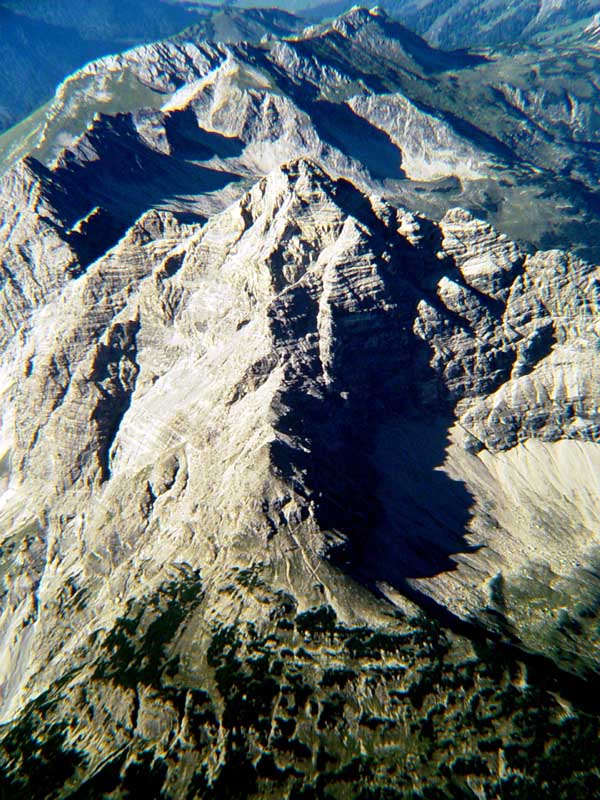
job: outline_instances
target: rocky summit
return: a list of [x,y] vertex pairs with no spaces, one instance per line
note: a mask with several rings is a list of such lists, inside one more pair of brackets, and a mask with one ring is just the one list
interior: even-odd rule
[[[446,207],[432,188],[451,177],[468,196],[503,173],[526,197],[530,178],[445,119],[390,86],[402,74],[453,73],[471,56],[438,52],[376,11],[355,10],[328,25],[256,46],[167,42],[94,63],[61,87],[32,156],[11,159],[1,180],[0,451],[0,795],[9,798],[412,798],[588,798],[600,796],[598,677],[600,642],[600,328],[598,267],[573,252],[537,247],[461,207]],[[369,85],[380,42],[386,36],[389,87]],[[121,108],[86,119],[99,87]],[[348,73],[348,54],[362,48],[364,74]],[[421,195],[438,213],[416,210]]]

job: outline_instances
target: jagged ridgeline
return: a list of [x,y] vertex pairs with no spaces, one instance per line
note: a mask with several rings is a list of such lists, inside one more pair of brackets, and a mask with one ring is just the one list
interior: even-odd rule
[[15,125],[33,112],[38,122],[42,117],[37,107],[51,99],[57,84],[88,61],[110,53],[116,53],[139,44],[155,41],[187,31],[201,38],[238,41],[259,38],[266,33],[286,34],[300,29],[303,25],[297,17],[275,9],[247,10],[241,13],[228,6],[222,7],[175,0],[94,0],[90,3],[79,0],[1,0],[0,5],[0,132]]
[[[161,43],[93,64],[62,86],[43,124],[13,146],[1,183],[0,371],[2,392],[0,530],[0,791],[5,798],[426,798],[543,799],[600,797],[598,730],[599,572],[599,269],[572,251],[536,249],[536,224],[572,213],[557,200],[567,189],[589,199],[569,242],[590,254],[595,246],[591,162],[595,148],[572,150],[580,178],[554,176],[552,163],[570,138],[513,147],[425,104],[423,92],[458,98],[490,65],[480,57],[436,51],[380,13],[359,10],[290,38],[231,46],[194,41]],[[493,213],[499,227],[452,203],[484,191],[505,198]],[[519,223],[531,229],[521,244],[506,234]],[[549,192],[536,218],[533,185]],[[101,93],[109,113],[94,116]]]
[[[592,16],[600,11],[598,0],[512,0],[506,3],[495,0],[383,0],[378,5],[435,45],[447,49],[498,46],[505,46],[520,42],[540,41],[549,35],[553,37],[559,32],[559,38],[564,37],[564,33],[584,28],[588,25]],[[338,14],[350,8],[353,2],[334,0],[324,3],[319,0],[282,0],[279,6],[306,9],[307,13],[322,16]]]
[[[72,210],[71,221],[76,222],[84,206],[96,203],[119,218],[121,234],[149,205],[204,212],[207,199],[199,203],[200,186],[214,199],[217,190],[230,186],[229,201],[241,194],[234,182],[251,182],[290,157],[312,156],[335,176],[345,176],[369,192],[376,191],[402,205],[438,218],[451,206],[466,207],[495,224],[512,238],[541,247],[566,247],[597,263],[600,235],[597,192],[600,92],[594,79],[600,57],[593,26],[588,33],[567,32],[551,45],[482,55],[438,51],[380,10],[356,9],[338,19],[286,37],[301,21],[281,12],[239,11],[216,14],[178,39],[93,62],[64,81],[51,103],[0,137],[0,172],[28,153],[71,180],[69,195],[80,192],[83,183],[90,189]],[[251,37],[256,44],[209,45],[202,41],[208,32],[227,38]]]

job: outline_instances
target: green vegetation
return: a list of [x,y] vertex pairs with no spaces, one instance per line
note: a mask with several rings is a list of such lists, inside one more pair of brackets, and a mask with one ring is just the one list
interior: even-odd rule
[[[91,672],[74,674],[31,705],[17,722],[5,729],[0,745],[4,797],[65,798],[137,797],[142,786],[148,797],[197,799],[218,798],[319,798],[323,800],[358,798],[401,798],[413,800],[460,798],[569,800],[593,796],[600,784],[599,717],[581,700],[576,704],[558,696],[544,670],[529,666],[491,644],[481,643],[475,652],[466,640],[449,634],[425,616],[399,621],[390,629],[342,626],[330,605],[297,613],[293,599],[282,594],[265,631],[247,623],[214,628],[200,653],[181,652],[176,645],[182,630],[201,612],[202,594],[199,576],[191,572],[118,620],[110,634],[97,637],[98,657]],[[179,666],[194,659],[194,681]]]
[[202,586],[199,574],[192,572],[185,579],[167,584],[159,595],[152,597],[145,608],[140,608],[133,616],[117,619],[115,626],[104,640],[102,647],[102,653],[95,666],[95,678],[111,678],[123,686],[134,687],[140,683],[157,687],[161,686],[163,673],[169,676],[177,671],[178,655],[168,656],[168,646],[175,636],[180,625],[202,599]]
[[96,0],[92,3],[82,3],[78,0],[3,0],[0,6],[0,131],[18,122],[51,97],[57,85],[72,71],[81,67],[91,60],[107,54],[121,51],[139,43],[154,41],[177,33],[206,16],[206,10],[189,11],[182,4],[162,2],[158,0]]

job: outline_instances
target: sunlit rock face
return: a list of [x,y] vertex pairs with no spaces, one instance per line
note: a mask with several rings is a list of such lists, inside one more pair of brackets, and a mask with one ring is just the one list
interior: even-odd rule
[[[0,689],[3,732],[0,748],[6,791],[17,796],[118,796],[150,780],[165,797],[231,796],[232,770],[245,769],[248,795],[296,797],[302,782],[320,792],[329,782],[357,797],[372,778],[376,787],[431,789],[460,769],[471,790],[488,799],[538,784],[548,758],[556,770],[551,788],[593,779],[593,769],[560,756],[579,737],[582,752],[590,753],[598,722],[586,694],[597,666],[599,459],[598,268],[570,253],[526,248],[463,208],[451,208],[438,221],[406,209],[383,191],[386,162],[401,182],[425,162],[458,173],[487,169],[448,126],[389,93],[356,97],[344,107],[364,120],[388,120],[390,137],[377,139],[378,150],[336,116],[317,117],[322,98],[300,104],[263,65],[221,46],[164,46],[183,77],[165,93],[163,107],[100,117],[48,167],[28,157],[2,177],[1,302]],[[269,51],[292,83],[316,72],[343,86],[346,77],[302,58],[298,43],[280,42]],[[544,743],[525,769],[514,743],[534,718]],[[355,11],[331,26],[335,34],[351,38],[380,13]],[[32,789],[40,762],[49,770],[49,789]],[[435,58],[410,39],[412,59]],[[497,772],[500,751],[510,770]]]
[[501,7],[493,0],[450,0],[441,4],[436,0],[409,0],[405,3],[398,0],[385,0],[382,4],[387,11],[400,19],[407,25],[436,46],[446,48],[507,46],[516,42],[532,42],[541,41],[564,28],[567,32],[589,25],[589,20],[598,10],[597,0],[540,0],[536,3],[525,0],[516,0],[507,7]]

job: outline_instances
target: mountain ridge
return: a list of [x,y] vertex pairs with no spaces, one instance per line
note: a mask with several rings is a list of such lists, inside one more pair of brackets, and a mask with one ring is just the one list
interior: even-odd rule
[[[508,9],[493,0],[476,3],[472,0],[410,0],[403,2],[396,0],[382,0],[378,5],[393,17],[426,39],[431,45],[445,49],[507,47],[520,43],[530,43],[554,34],[559,30],[588,23],[599,8],[597,0],[577,0],[573,2],[546,3],[542,0],[531,2],[524,0],[513,2]],[[345,13],[351,6],[351,2],[337,2],[323,3],[296,4],[295,9],[318,18],[335,16]]]
[[257,41],[267,33],[282,35],[299,29],[302,25],[299,19],[283,11],[265,9],[249,10],[242,14],[226,7],[222,10],[154,0],[150,4],[132,0],[117,4],[112,0],[102,0],[82,9],[80,3],[69,0],[47,4],[5,1],[0,6],[0,66],[3,86],[0,92],[0,133],[18,124],[42,104],[50,101],[57,86],[74,71],[84,68],[87,63],[100,57],[121,52],[137,45],[179,35],[187,29],[194,30],[196,36],[224,41],[250,39]]
[[[261,44],[214,45],[202,55],[204,44],[192,41],[142,48],[121,56],[94,63],[70,79],[60,90],[44,125],[31,126],[21,140],[6,140],[5,164],[30,151],[49,164],[75,137],[89,136],[94,127],[94,115],[100,105],[108,114],[132,112],[147,133],[154,124],[161,125],[156,114],[164,106],[168,110],[171,95],[178,88],[149,65],[157,59],[165,76],[180,72],[183,82],[191,83],[207,74],[206,58],[224,60],[225,52],[248,73],[262,75],[263,87],[254,87],[271,97],[269,103],[286,106],[290,119],[299,112],[312,118],[301,126],[312,130],[313,143],[303,145],[314,156],[315,147],[342,153],[334,158],[354,158],[360,180],[379,183],[378,191],[416,210],[440,217],[450,205],[465,205],[521,241],[529,238],[537,248],[568,244],[594,260],[596,204],[593,178],[597,155],[593,144],[597,97],[594,95],[585,100],[571,90],[566,97],[563,62],[579,64],[573,49],[545,56],[536,89],[513,75],[515,69],[524,76],[538,53],[535,49],[521,53],[508,60],[444,55],[436,75],[417,76],[418,70],[427,69],[433,51],[425,48],[425,63],[420,67],[402,50],[402,35],[380,14],[361,12],[363,20],[353,34],[338,41],[339,32],[315,31]],[[299,140],[290,128],[277,134],[287,150],[287,157],[301,154]],[[374,36],[385,39],[390,54],[385,64],[369,42]],[[269,168],[246,163],[240,170],[245,179]],[[153,108],[157,122],[143,121],[142,109]],[[368,136],[378,141],[378,148],[370,151],[361,144]],[[187,94],[188,115],[194,113],[195,99]],[[243,159],[230,159],[232,172],[237,172]],[[143,147],[160,148],[156,140],[147,142]],[[235,124],[227,122],[227,136],[234,130]],[[185,63],[187,52],[195,67]],[[262,122],[267,137],[268,120]]]

